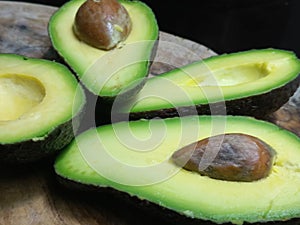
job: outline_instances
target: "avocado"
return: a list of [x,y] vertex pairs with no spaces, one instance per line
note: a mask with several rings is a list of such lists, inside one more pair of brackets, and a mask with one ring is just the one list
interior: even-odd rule
[[167,72],[155,77],[149,79],[143,88],[130,103],[125,104],[120,100],[116,100],[113,112],[115,117],[119,114],[130,114],[131,119],[179,116],[201,114],[212,115],[216,114],[243,115],[253,116],[261,119],[280,108],[283,104],[287,102],[299,86],[300,61],[293,52],[276,49],[258,49],[225,54],[211,57]]
[[108,100],[110,100],[121,93],[129,93],[126,98],[132,95],[143,86],[145,77],[148,75],[150,60],[155,51],[154,51],[159,32],[157,22],[155,16],[152,11],[147,5],[140,1],[133,1],[121,0],[119,1],[126,9],[131,19],[131,30],[126,40],[121,42],[117,47],[109,50],[102,50],[80,41],[74,33],[74,22],[76,14],[81,5],[86,1],[83,0],[73,0],[66,3],[50,18],[49,25],[49,34],[52,44],[68,65],[72,68],[89,91]]
[[63,65],[50,61],[42,59],[27,58],[16,54],[0,54],[0,126],[0,159],[1,163],[21,163],[34,161],[54,153],[69,144],[78,128],[85,103],[85,95],[81,87],[72,73]]
[[[162,119],[142,120],[116,123],[91,129],[82,133],[61,152],[56,159],[54,166],[57,176],[67,187],[81,186],[99,190],[114,190],[122,195],[126,194],[133,199],[137,199],[145,205],[154,204],[159,208],[169,210],[182,218],[194,221],[211,221],[217,223],[231,222],[236,224],[285,220],[300,216],[300,194],[299,190],[300,182],[299,170],[300,160],[300,139],[294,134],[271,123],[251,117],[241,116],[195,116],[190,116]],[[272,162],[270,173],[264,178],[248,182],[217,179],[185,169],[175,164],[171,158],[174,152],[196,141],[223,134],[239,134],[254,137],[272,148],[276,154]],[[214,158],[213,151],[207,151],[206,163],[213,162]]]

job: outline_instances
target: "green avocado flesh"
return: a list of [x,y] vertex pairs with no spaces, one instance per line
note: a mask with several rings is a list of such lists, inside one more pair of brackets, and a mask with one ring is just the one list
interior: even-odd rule
[[[288,51],[273,49],[262,49],[260,50],[252,50],[215,56],[196,62],[149,79],[143,88],[130,103],[131,104],[117,110],[131,113],[132,117],[141,117],[148,118],[167,114],[163,117],[168,117],[175,109],[185,108],[188,114],[195,112],[201,114],[226,114],[259,116],[268,114],[276,110],[284,104],[299,86],[300,61],[294,53]],[[214,104],[219,106],[210,108]]]
[[0,151],[1,161],[6,159],[13,161],[21,158],[25,161],[29,161],[38,155],[62,148],[69,143],[74,135],[72,131],[77,129],[76,122],[72,123],[72,118],[77,118],[83,109],[85,102],[85,96],[82,89],[73,75],[66,67],[54,62],[38,59],[26,58],[22,56],[11,54],[0,54],[0,131]]
[[[237,116],[187,116],[164,119],[143,120],[117,123],[98,127],[87,131],[79,135],[57,158],[54,166],[57,174],[65,180],[100,188],[112,188],[117,190],[121,193],[126,193],[143,201],[148,201],[162,207],[167,208],[178,213],[184,217],[203,220],[208,220],[218,223],[232,222],[238,224],[245,222],[263,222],[289,219],[300,216],[300,140],[297,136],[270,123],[249,117]],[[248,182],[225,181],[202,176],[197,173],[183,169],[175,165],[170,159],[173,153],[184,146],[202,139],[224,133],[238,133],[247,134],[258,138],[263,141],[276,151],[276,157],[269,176],[258,181]]]
[[120,2],[127,10],[132,22],[132,29],[126,40],[117,47],[111,50],[102,50],[92,47],[85,43],[80,41],[73,33],[73,27],[75,15],[79,8],[85,1],[83,0],[72,0],[61,7],[51,18],[49,24],[49,34],[54,47],[72,69],[76,72],[83,83],[91,92],[102,97],[112,98],[119,94],[138,87],[148,73],[149,63],[153,49],[159,33],[157,23],[154,15],[151,9],[143,3],[139,1],[130,1],[120,0]]

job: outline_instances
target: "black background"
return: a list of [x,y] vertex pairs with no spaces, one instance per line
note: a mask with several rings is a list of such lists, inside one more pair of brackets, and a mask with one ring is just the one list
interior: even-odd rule
[[176,34],[198,42],[205,45],[219,53],[230,52],[255,48],[265,48],[269,47],[286,49],[295,51],[300,56],[300,0],[231,0],[187,1],[174,3],[175,1],[166,0],[162,1],[144,0],[153,9],[157,16],[161,30]]
[[[142,0],[150,6],[156,15],[160,30],[192,40],[205,45],[218,53],[226,53],[256,48],[279,48],[294,51],[300,57],[300,1],[298,0],[208,0],[195,1],[187,0],[183,1],[167,0]],[[66,0],[51,1],[49,0],[31,0],[31,2],[46,4],[56,6],[61,6]]]

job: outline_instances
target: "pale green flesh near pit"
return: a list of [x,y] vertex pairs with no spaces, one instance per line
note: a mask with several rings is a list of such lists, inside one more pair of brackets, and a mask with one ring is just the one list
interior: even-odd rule
[[144,3],[137,1],[120,1],[127,10],[130,16],[132,23],[132,29],[127,39],[116,48],[108,51],[102,50],[92,47],[77,39],[72,30],[74,19],[78,9],[85,0],[74,0],[67,3],[58,10],[51,18],[49,24],[49,32],[53,46],[64,59],[77,74],[86,87],[92,92],[97,95],[109,97],[113,97],[120,93],[125,91],[140,82],[148,73],[149,62],[152,49],[158,36],[158,26],[153,12]]
[[[253,222],[261,221],[282,220],[300,216],[300,141],[297,136],[272,124],[247,117],[234,116],[223,117],[194,116],[190,117],[174,118],[162,120],[124,122],[92,129],[82,134],[64,151],[60,154],[55,163],[55,170],[57,174],[64,178],[84,184],[102,187],[110,187],[170,209],[189,217],[213,221],[219,223],[227,222],[240,223],[244,221]],[[224,133],[242,133],[254,136],[259,138],[271,146],[277,153],[274,165],[268,178],[253,182],[234,182],[217,180],[189,171],[176,167],[169,159],[173,152],[190,143],[210,136]],[[103,151],[107,151],[117,162],[110,161],[109,157],[104,157]],[[151,183],[152,179],[162,175],[166,178]],[[134,141],[128,137],[129,132],[138,139]],[[164,162],[164,169],[160,171],[158,164]],[[142,172],[148,167],[153,166],[153,170]],[[132,131],[127,130],[128,124]],[[82,157],[89,158],[88,162]],[[144,182],[145,185],[138,185]],[[131,166],[132,170],[127,168]]]
[[283,86],[296,78],[300,72],[300,62],[296,56],[291,52],[273,49],[263,49],[261,50],[253,50],[216,56],[196,62],[149,79],[143,89],[139,92],[130,108],[130,112],[140,112],[200,104],[206,104],[216,102],[241,99],[251,96],[264,94]]
[[4,144],[20,142],[27,140],[42,139],[58,126],[70,120],[81,111],[85,102],[84,94],[82,89],[78,84],[74,76],[66,67],[54,62],[38,59],[33,59],[11,54],[1,54],[0,58],[0,106],[1,110],[0,115],[0,144]]

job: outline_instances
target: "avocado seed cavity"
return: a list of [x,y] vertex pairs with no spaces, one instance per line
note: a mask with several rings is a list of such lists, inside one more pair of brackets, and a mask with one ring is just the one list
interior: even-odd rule
[[[184,147],[175,152],[172,156],[174,163],[184,168],[184,169],[197,172],[205,176],[216,179],[230,181],[234,181],[249,182],[259,180],[268,176],[270,173],[273,163],[275,155],[275,151],[267,144],[258,138],[249,135],[241,134],[225,134],[223,135],[219,135],[204,139]],[[204,168],[203,165],[207,165]]]
[[132,25],[130,17],[126,9],[116,0],[88,0],[82,4],[76,14],[74,23],[73,30],[78,39],[93,47],[105,50],[109,50],[117,46],[117,44],[125,40],[128,36],[131,30]]
[[19,119],[31,110],[42,102],[46,95],[46,91],[45,88],[41,82],[35,78],[30,76],[17,74],[5,74],[0,76],[0,121],[11,121]]

